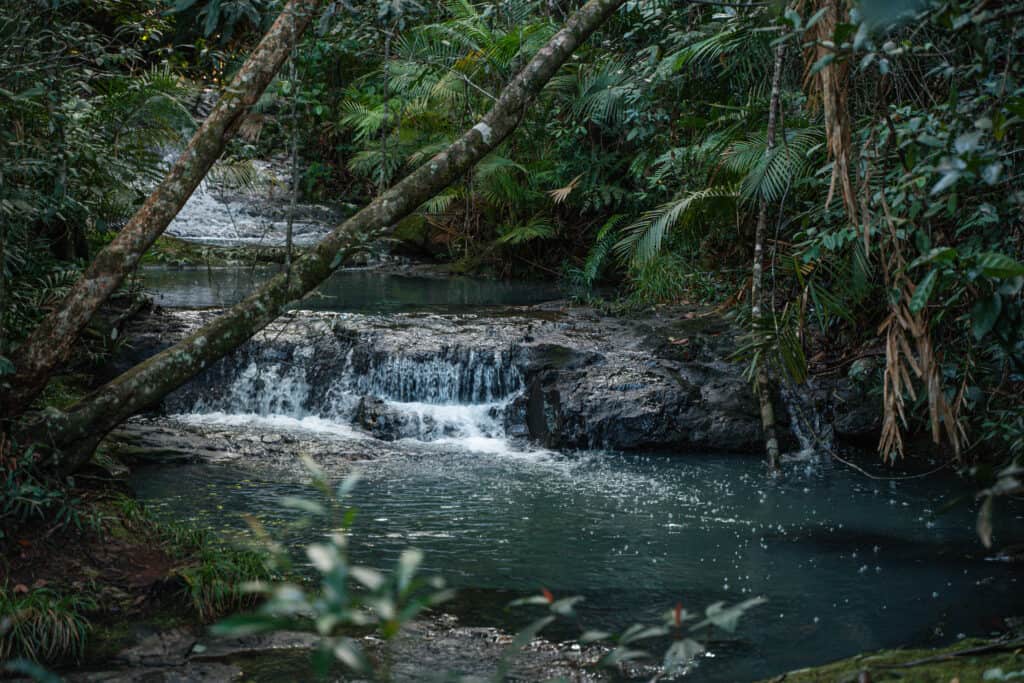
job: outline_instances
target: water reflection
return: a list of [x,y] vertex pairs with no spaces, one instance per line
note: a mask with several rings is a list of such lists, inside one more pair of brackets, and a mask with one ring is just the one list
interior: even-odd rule
[[[470,308],[485,305],[527,305],[560,298],[561,294],[556,286],[546,283],[516,282],[484,280],[466,277],[437,278],[389,273],[372,270],[339,270],[299,304],[300,309],[372,312],[377,313],[429,308],[450,309]],[[193,308],[232,305],[247,296],[276,273],[275,269],[264,267],[228,267],[175,269],[163,267],[147,267],[142,270],[143,284],[158,305],[174,308]]]

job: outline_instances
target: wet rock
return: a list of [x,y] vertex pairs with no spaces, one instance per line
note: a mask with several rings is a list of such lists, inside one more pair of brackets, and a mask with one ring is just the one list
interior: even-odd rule
[[66,676],[65,680],[75,683],[219,683],[225,681],[243,680],[243,671],[239,667],[228,664],[187,662],[177,667],[143,667],[112,671],[80,672]]
[[300,650],[305,651],[312,650],[320,641],[319,637],[311,633],[287,631],[253,635],[235,638],[215,638],[205,639],[194,646],[191,656],[192,661],[228,660],[242,656],[275,652]]
[[[655,450],[672,452],[747,451],[761,448],[759,410],[740,364],[727,361],[738,342],[736,333],[720,321],[651,318],[639,321],[600,317],[588,308],[551,311],[549,306],[508,308],[488,315],[410,313],[386,315],[297,311],[279,320],[227,358],[216,363],[164,401],[168,413],[255,413],[317,418],[354,426],[383,441],[413,438],[429,440],[454,435],[441,410],[424,410],[422,406],[468,405],[502,413],[494,416],[507,437],[528,439],[551,448],[599,448],[624,451]],[[814,405],[832,417],[838,437],[854,441],[873,439],[881,423],[876,402],[854,381],[820,382],[814,390]],[[132,338],[170,343],[216,314],[216,310],[153,313],[135,325]],[[287,441],[292,435],[279,432],[244,438],[235,434],[222,452],[296,451]],[[780,404],[776,411],[783,419],[787,413]]]
[[355,423],[377,438],[387,441],[393,441],[420,433],[425,428],[430,431],[434,426],[428,415],[426,425],[418,424],[413,426],[414,417],[407,413],[394,409],[385,400],[371,396],[364,396],[360,401],[356,414]]
[[837,436],[848,441],[877,443],[882,423],[881,398],[870,394],[862,385],[849,379],[840,379],[829,387],[828,403],[832,406],[834,428]]
[[136,644],[122,651],[115,656],[113,661],[132,666],[158,667],[175,666],[183,664],[191,651],[197,639],[194,631],[187,628],[179,628],[166,631],[159,631],[143,638]]

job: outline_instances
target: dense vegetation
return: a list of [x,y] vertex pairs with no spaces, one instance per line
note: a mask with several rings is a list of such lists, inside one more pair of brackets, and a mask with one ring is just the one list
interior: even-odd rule
[[[872,386],[885,414],[878,451],[887,462],[924,447],[975,476],[986,501],[978,529],[987,544],[992,497],[1019,493],[1024,445],[1024,193],[1020,170],[1024,154],[1024,1],[954,0],[745,2],[629,0],[561,68],[523,115],[516,132],[465,174],[392,228],[395,249],[449,263],[453,270],[502,277],[558,277],[578,300],[624,314],[645,307],[698,302],[728,313],[751,333],[739,352],[764,396],[775,386],[826,374],[856,374]],[[165,154],[183,145],[205,113],[207,94],[228,82],[282,8],[277,0],[28,0],[0,5],[0,391],[7,391],[16,351],[39,321],[53,312],[89,261],[133,215],[166,169]],[[558,0],[338,2],[330,2],[294,48],[291,59],[245,118],[218,165],[221,173],[244,183],[249,159],[291,159],[296,193],[307,200],[360,207],[460,137],[493,106],[512,79],[578,7]],[[0,521],[23,522],[52,509],[72,519],[66,496],[43,486],[32,450],[2,424]],[[84,336],[75,358],[35,405],[62,408],[80,396],[67,382],[123,341],[107,325]],[[194,599],[222,606],[193,575]],[[62,600],[48,593],[35,596],[37,612]],[[83,628],[69,616],[67,633]]]
[[[1024,431],[1017,395],[1021,368],[1021,197],[1018,180],[1021,104],[1019,6],[963,2],[867,3],[851,8],[824,1],[797,6],[629,3],[558,73],[507,143],[396,228],[401,243],[471,271],[504,275],[560,275],[581,298],[592,299],[617,284],[617,300],[634,306],[687,300],[732,304],[746,300],[755,230],[762,202],[767,208],[767,312],[747,353],[801,381],[807,373],[867,358],[856,367],[875,374],[887,415],[881,455],[896,458],[904,451],[902,432],[926,426],[955,458],[1021,450]],[[58,298],[85,257],[131,214],[161,170],[162,152],[188,132],[198,88],[216,86],[238,65],[277,11],[275,2],[149,2],[17,3],[4,8],[3,118],[3,229],[2,344],[10,348]],[[332,3],[243,125],[228,160],[285,155],[296,145],[302,196],[358,205],[423,161],[479,118],[526,58],[550,37],[570,8],[558,5],[389,2],[363,6]],[[775,47],[782,55],[777,144],[768,152],[768,114]]]

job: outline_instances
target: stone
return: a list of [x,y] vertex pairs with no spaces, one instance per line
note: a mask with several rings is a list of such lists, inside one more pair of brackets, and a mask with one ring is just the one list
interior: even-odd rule
[[[219,410],[230,413],[267,412],[299,416],[312,415],[352,425],[383,441],[450,436],[452,425],[416,404],[473,404],[490,409],[508,437],[529,440],[550,448],[668,452],[760,452],[762,439],[758,407],[740,364],[729,360],[740,335],[725,322],[654,316],[639,320],[605,317],[588,308],[554,308],[549,305],[511,308],[488,314],[399,313],[386,315],[300,311],[276,323],[165,399],[162,409],[171,413]],[[859,444],[876,439],[881,422],[878,403],[858,382],[827,379],[797,390],[813,394],[813,406],[833,420],[837,438]],[[316,452],[324,446],[313,441],[291,444],[293,432],[235,434],[214,446],[148,437],[135,446],[175,458],[198,453],[201,459],[244,457],[256,453]],[[218,311],[158,311],[133,322],[132,338],[166,345],[203,323]],[[786,409],[780,404],[776,411],[784,428]],[[248,394],[233,395],[241,385]],[[686,338],[685,346],[671,341]]]

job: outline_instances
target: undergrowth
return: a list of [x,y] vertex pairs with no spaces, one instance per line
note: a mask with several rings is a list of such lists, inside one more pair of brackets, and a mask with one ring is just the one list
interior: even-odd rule
[[139,501],[128,497],[120,497],[114,502],[127,528],[149,531],[169,554],[181,560],[182,564],[173,571],[182,582],[182,593],[200,620],[208,621],[254,605],[257,597],[241,588],[248,582],[269,580],[274,578],[259,554],[248,549],[238,548],[214,541],[206,530],[183,524],[154,518]]
[[37,662],[51,662],[81,659],[90,625],[84,614],[97,608],[96,602],[89,597],[78,595],[62,595],[46,588],[38,588],[22,592],[5,584],[0,591],[0,661],[22,658]]

